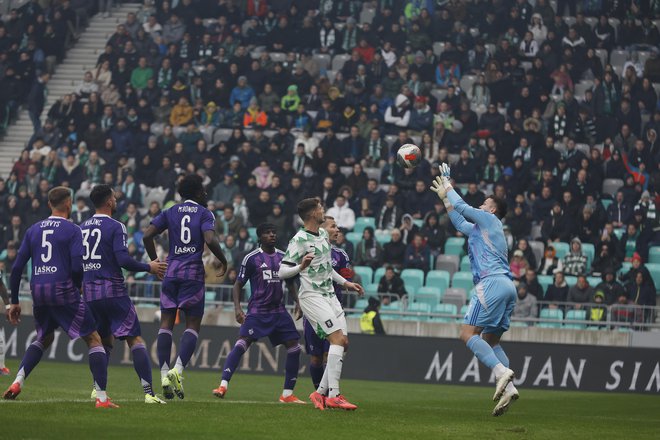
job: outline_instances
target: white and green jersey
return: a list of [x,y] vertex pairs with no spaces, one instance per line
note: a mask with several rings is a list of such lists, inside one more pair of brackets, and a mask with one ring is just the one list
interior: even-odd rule
[[335,296],[332,277],[333,270],[331,256],[331,248],[327,232],[323,229],[319,229],[319,234],[314,234],[302,229],[289,242],[283,261],[284,264],[288,263],[296,265],[301,264],[303,257],[310,253],[314,253],[314,258],[309,266],[300,272],[300,287],[298,293],[299,298],[303,298],[310,295],[331,296]]

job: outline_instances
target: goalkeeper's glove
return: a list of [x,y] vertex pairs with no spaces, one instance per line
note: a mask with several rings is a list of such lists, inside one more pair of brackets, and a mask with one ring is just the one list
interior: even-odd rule
[[433,181],[430,189],[438,195],[438,196],[443,202],[445,205],[447,202],[447,192],[443,184],[442,178],[438,175]]
[[451,191],[453,188],[451,184],[450,172],[450,168],[448,164],[444,163],[443,163],[439,166],[441,183],[445,190],[447,192]]

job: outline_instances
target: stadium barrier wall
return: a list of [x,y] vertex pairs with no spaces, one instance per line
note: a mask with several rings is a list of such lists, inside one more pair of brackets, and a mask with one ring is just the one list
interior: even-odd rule
[[[660,394],[660,350],[654,349],[510,342],[503,345],[517,374],[515,384],[523,388]],[[440,384],[459,384],[487,386],[494,383],[491,373],[476,360],[459,340],[452,339],[394,336],[370,336],[357,334],[350,336],[351,344],[344,367],[343,377],[353,379]],[[233,327],[205,327],[201,331],[197,349],[188,368],[219,372],[237,337],[237,329]],[[256,374],[283,374],[286,350],[281,347],[272,348],[268,342],[262,341],[252,345],[242,360],[241,372]],[[25,316],[17,328],[5,322],[0,327],[0,332],[4,332],[6,344],[5,351],[8,358],[20,358],[36,335],[31,317]],[[64,332],[56,331],[54,345],[45,353],[44,360],[64,362],[86,362],[86,350],[83,340],[70,341]],[[156,339],[159,325],[152,323],[142,323],[142,332],[153,361],[157,366]],[[113,365],[132,365],[128,345],[118,341],[111,359]],[[302,356],[300,386],[312,385],[306,382],[306,356]],[[173,340],[177,343],[183,328],[178,325]]]

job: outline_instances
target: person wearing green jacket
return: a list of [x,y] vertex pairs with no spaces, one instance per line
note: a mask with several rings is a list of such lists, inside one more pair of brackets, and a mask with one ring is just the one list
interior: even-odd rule
[[132,72],[130,82],[133,88],[137,90],[141,90],[146,88],[148,80],[153,77],[153,69],[147,65],[147,61],[145,57],[140,57],[138,65]]
[[301,101],[300,97],[298,94],[298,89],[296,85],[290,85],[287,90],[287,94],[281,98],[281,107],[284,111],[292,114],[296,111]]

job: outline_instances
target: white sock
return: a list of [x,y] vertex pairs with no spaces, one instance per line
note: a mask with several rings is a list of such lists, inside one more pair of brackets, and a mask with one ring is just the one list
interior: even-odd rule
[[167,375],[169,371],[170,367],[169,367],[168,363],[164,363],[162,367],[161,368],[161,379],[164,379]]
[[97,399],[101,401],[102,402],[106,402],[107,400],[107,395],[106,391],[101,391],[97,389]]
[[5,362],[5,345],[4,330],[0,330],[0,368],[4,368],[6,367]]
[[225,380],[221,380],[221,384],[219,385],[222,387],[226,387],[224,388],[228,389],[228,386],[229,382]]
[[340,345],[331,345],[329,349],[327,366],[326,370],[328,373],[328,381],[329,397],[335,397],[340,394],[339,385],[343,364],[344,347]]
[[18,372],[16,377],[13,383],[18,383],[20,387],[23,387],[24,382],[25,378],[25,373],[23,368],[21,368]]
[[176,360],[175,368],[180,375],[182,375],[184,370],[184,367],[180,358],[181,357],[177,357],[177,362]]
[[292,395],[293,395],[293,390],[288,389],[284,389],[282,395],[284,397],[288,397]]
[[326,395],[328,390],[328,373],[329,369],[327,367],[327,363],[325,368],[324,371],[321,381],[317,390],[318,393],[322,395]]
[[507,370],[507,368],[501,363],[499,363],[495,365],[492,370],[495,374],[495,377],[499,379]]

